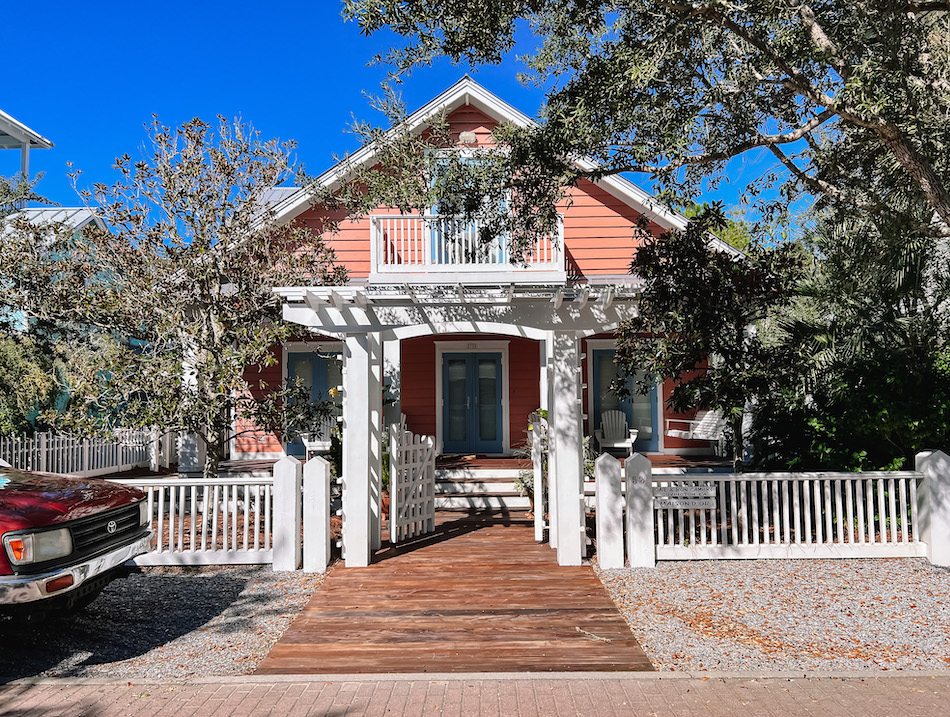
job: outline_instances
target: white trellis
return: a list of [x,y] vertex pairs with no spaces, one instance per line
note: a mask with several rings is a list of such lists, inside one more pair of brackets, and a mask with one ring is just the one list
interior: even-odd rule
[[390,426],[390,541],[395,544],[410,538],[417,537],[433,531],[435,527],[435,443],[432,437],[413,434],[401,424]]

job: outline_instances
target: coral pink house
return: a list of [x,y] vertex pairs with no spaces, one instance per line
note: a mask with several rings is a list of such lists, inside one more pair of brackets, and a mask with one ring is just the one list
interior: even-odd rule
[[[557,550],[561,564],[579,564],[583,552],[582,437],[593,434],[605,410],[620,409],[639,432],[635,448],[643,453],[710,453],[710,444],[664,436],[666,386],[631,401],[620,401],[606,389],[614,377],[612,332],[622,320],[636,314],[638,288],[627,268],[637,248],[637,221],[645,215],[653,232],[685,226],[685,220],[656,203],[650,196],[623,178],[611,177],[595,182],[583,181],[570,190],[561,207],[560,235],[541,239],[527,267],[508,263],[503,238],[490,248],[466,244],[476,232],[463,230],[447,247],[438,228],[439,217],[403,215],[381,208],[362,221],[345,223],[329,241],[351,277],[345,287],[279,287],[285,318],[306,328],[314,338],[279,347],[279,360],[266,377],[252,369],[251,381],[302,376],[319,394],[340,386],[344,430],[345,526],[371,521],[374,486],[379,480],[380,440],[386,424],[405,414],[409,430],[434,436],[438,453],[510,455],[523,443],[530,413],[539,408],[547,409],[556,462],[552,477],[558,484]],[[444,110],[460,146],[490,146],[492,128],[504,121],[526,126],[531,120],[466,76],[407,119],[411,128],[423,132],[427,119]],[[275,189],[276,208],[282,220],[300,222],[319,231],[323,214],[301,189]],[[234,446],[237,458],[303,453],[301,445],[282,445],[271,436],[245,436]],[[357,526],[344,539],[348,565],[368,564],[372,546]],[[319,181],[330,189],[343,179],[340,166],[325,173]],[[372,147],[351,158],[356,162],[373,162]]]

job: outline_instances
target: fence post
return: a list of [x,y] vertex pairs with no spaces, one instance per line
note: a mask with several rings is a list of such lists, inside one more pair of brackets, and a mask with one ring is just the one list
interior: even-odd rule
[[158,472],[160,469],[160,465],[161,461],[159,436],[157,427],[153,426],[150,431],[149,452],[149,470],[152,472]]
[[298,459],[292,456],[284,456],[273,467],[274,487],[273,520],[273,571],[286,571],[297,570],[301,564],[301,489],[302,465]]
[[532,414],[531,437],[531,451],[533,479],[532,484],[534,507],[534,533],[535,541],[540,543],[544,541],[545,519],[545,478],[543,468],[543,438],[541,422],[542,418],[537,414]]
[[627,551],[631,567],[655,567],[656,561],[652,477],[652,463],[644,456],[636,452],[625,461],[626,499]]
[[918,491],[919,524],[921,532],[921,540],[927,544],[927,556],[931,564],[950,568],[950,456],[939,450],[919,452],[916,457],[916,470],[924,475],[924,479]]
[[306,572],[326,572],[330,558],[330,464],[326,459],[317,456],[308,460],[303,467],[303,569]]
[[621,464],[616,458],[604,452],[595,460],[595,494],[596,516],[597,556],[599,566],[604,569],[622,568],[624,564],[623,523],[623,507],[621,495]]
[[47,472],[47,451],[48,433],[42,433],[37,435],[38,441],[37,440],[38,450],[38,462],[39,464],[37,468],[40,472]]

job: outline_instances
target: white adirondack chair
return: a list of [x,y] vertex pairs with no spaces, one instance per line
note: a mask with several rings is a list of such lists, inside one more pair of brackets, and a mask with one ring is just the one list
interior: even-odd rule
[[603,413],[601,419],[601,427],[593,433],[601,451],[622,450],[628,454],[632,453],[634,443],[638,434],[638,429],[628,427],[627,419],[623,411],[611,410]]
[[[726,422],[722,411],[707,410],[698,412],[694,420],[680,419],[667,419],[666,436],[675,437],[691,440],[718,441],[722,438]],[[673,424],[680,426],[674,429]]]

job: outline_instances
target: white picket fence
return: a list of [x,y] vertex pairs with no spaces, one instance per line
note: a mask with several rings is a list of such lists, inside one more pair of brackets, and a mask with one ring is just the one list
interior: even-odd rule
[[247,479],[229,478],[210,479],[155,478],[125,479],[120,482],[146,492],[153,531],[152,552],[134,559],[137,565],[261,564],[273,562],[272,528],[274,476]]
[[637,453],[622,465],[612,456],[602,455],[596,463],[596,507],[598,560],[603,567],[621,567],[624,563],[624,534],[630,566],[652,566],[658,560],[802,558],[927,557],[943,565],[946,536],[937,528],[950,522],[950,505],[944,498],[950,477],[947,473],[947,457],[939,452],[918,455],[918,471],[653,475],[650,461]]
[[860,473],[756,473],[653,480],[654,506],[653,524],[657,559],[773,558],[900,557],[925,555],[918,524],[917,489],[923,475],[916,472],[866,472]]
[[43,472],[67,474],[90,477],[110,474],[150,465],[150,458],[153,454],[155,439],[153,431],[146,429],[115,429],[111,437],[83,438],[49,432],[36,434],[32,436],[0,436],[0,456],[15,468]]
[[276,463],[270,476],[213,479],[172,477],[124,479],[115,482],[136,487],[146,493],[153,531],[152,551],[133,560],[137,565],[224,565],[272,563],[275,570],[295,570],[300,568],[312,572],[325,572],[330,561],[330,467],[327,461],[319,457],[313,458],[304,466],[295,457],[285,457]]

